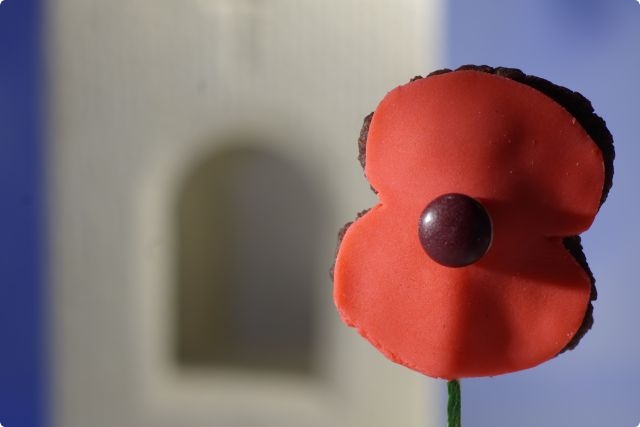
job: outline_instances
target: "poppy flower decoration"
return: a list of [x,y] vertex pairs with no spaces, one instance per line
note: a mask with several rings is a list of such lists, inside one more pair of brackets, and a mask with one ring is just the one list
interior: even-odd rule
[[392,90],[365,121],[359,142],[361,164],[380,202],[342,230],[333,273],[335,302],[343,321],[354,328],[389,359],[427,375],[447,379],[497,375],[533,367],[575,346],[592,324],[592,302],[596,297],[594,282],[577,235],[590,227],[610,188],[613,171],[613,142],[603,120],[594,114],[590,102],[577,93],[515,69],[467,66],[454,71],[442,70]]

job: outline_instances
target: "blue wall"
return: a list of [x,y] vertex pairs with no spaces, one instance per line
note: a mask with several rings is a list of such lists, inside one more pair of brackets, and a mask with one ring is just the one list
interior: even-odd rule
[[43,204],[42,181],[42,95],[39,0],[4,0],[0,6],[0,423],[6,427],[21,426],[42,426],[44,421],[43,316],[43,228],[41,215]]
[[637,332],[640,289],[635,268],[640,262],[638,247],[640,243],[640,150],[638,125],[640,117],[640,5],[637,0],[534,0],[450,0],[449,5],[446,66],[453,67],[466,63],[482,63],[515,67],[578,91],[591,100],[598,114],[604,117],[614,137],[617,153],[613,188],[592,229],[583,235],[588,261],[596,277],[599,297],[595,304],[595,325],[577,348],[531,370],[503,376],[463,381],[463,427],[482,426],[637,426],[640,421],[640,338]]

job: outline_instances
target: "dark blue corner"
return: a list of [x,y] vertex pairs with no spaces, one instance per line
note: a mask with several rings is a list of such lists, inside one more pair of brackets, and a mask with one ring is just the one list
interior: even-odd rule
[[0,424],[6,427],[18,426],[37,427],[46,425],[45,382],[44,285],[44,231],[43,155],[43,76],[43,57],[41,47],[41,0],[3,0],[0,5]]

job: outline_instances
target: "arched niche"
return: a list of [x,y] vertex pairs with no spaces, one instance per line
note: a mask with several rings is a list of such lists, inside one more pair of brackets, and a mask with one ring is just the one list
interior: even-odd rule
[[318,245],[326,204],[303,171],[284,157],[254,141],[235,138],[221,145],[226,148],[216,150],[195,163],[183,180],[175,205],[175,306],[176,320],[174,354],[179,367],[189,367],[278,372],[311,375],[315,374],[314,359],[317,325],[314,283],[317,276]]

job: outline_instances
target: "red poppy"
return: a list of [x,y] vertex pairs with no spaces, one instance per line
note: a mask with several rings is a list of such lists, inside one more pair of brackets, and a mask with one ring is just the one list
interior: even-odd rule
[[[543,80],[527,76],[517,70],[484,68],[435,73],[427,78],[415,80],[388,93],[363,129],[362,144],[366,177],[379,196],[379,203],[349,226],[341,239],[334,270],[334,300],[343,319],[390,359],[429,376],[450,379],[495,375],[533,367],[551,358],[573,344],[589,326],[591,300],[595,298],[595,288],[576,235],[589,228],[611,184],[613,150],[610,135],[585,98]],[[418,224],[425,207],[440,195],[457,192],[477,200],[490,216],[493,236],[489,249],[477,261],[462,267],[448,267],[433,260],[425,251],[418,234]],[[580,104],[572,113],[549,95],[553,91]],[[531,80],[548,92],[532,87]]]

